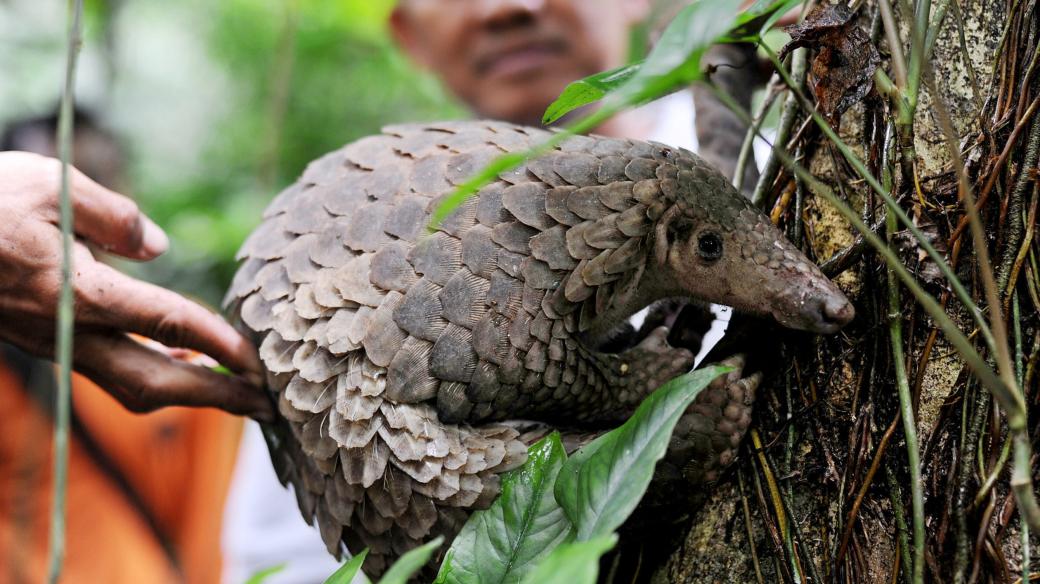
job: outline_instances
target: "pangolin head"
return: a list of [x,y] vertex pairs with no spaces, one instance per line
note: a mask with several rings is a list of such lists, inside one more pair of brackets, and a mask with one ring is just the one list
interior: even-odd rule
[[785,327],[825,334],[836,332],[854,318],[854,308],[843,292],[830,280],[773,225],[769,218],[753,206],[719,173],[705,164],[678,171],[674,202],[660,217],[655,228],[655,246],[657,262],[669,271],[684,293],[702,300],[731,306],[738,310],[771,317]]

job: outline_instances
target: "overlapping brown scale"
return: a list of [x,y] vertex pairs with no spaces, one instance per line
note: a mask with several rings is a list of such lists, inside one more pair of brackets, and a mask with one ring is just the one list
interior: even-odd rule
[[320,318],[313,321],[304,336],[303,342],[315,342],[320,347],[328,350],[327,331],[330,318]]
[[324,195],[324,204],[326,211],[335,216],[350,216],[358,208],[370,202],[368,196],[358,182],[366,175],[368,171],[356,170],[345,174],[343,180],[337,183],[312,187],[313,189],[321,191]]
[[637,204],[622,212],[618,217],[615,223],[619,231],[630,237],[640,237],[649,233],[652,223],[647,213],[647,207],[643,205]]
[[564,225],[572,226],[582,222],[584,220],[568,208],[568,201],[570,197],[578,188],[573,186],[568,185],[554,188],[547,191],[545,199],[546,213],[557,222]]
[[328,416],[321,412],[310,417],[303,425],[302,430],[298,435],[304,453],[316,461],[326,461],[338,455],[338,445],[329,435],[327,431]]
[[468,383],[441,381],[438,387],[436,399],[436,407],[440,418],[443,422],[454,424],[463,422],[468,419],[474,405],[468,398],[467,393]]
[[[477,223],[476,215],[479,198],[475,197],[468,197],[451,210],[437,225],[436,229],[454,237],[460,238]],[[429,201],[426,208],[428,213],[427,219],[445,204],[454,204],[449,202],[453,194],[449,192],[444,194]]]
[[568,229],[565,235],[566,245],[567,252],[574,258],[580,261],[590,259],[599,254],[601,250],[597,248],[590,246],[587,242],[584,235],[586,230],[594,227],[594,222],[590,221],[586,221]]
[[404,331],[416,338],[424,339],[431,342],[437,340],[448,323],[443,316],[443,309],[440,298],[442,287],[424,277],[418,280],[407,292],[400,303],[393,312],[393,321]]
[[295,292],[295,297],[293,301],[293,308],[300,317],[309,320],[315,320],[329,315],[330,309],[319,304],[315,298],[313,285],[309,283],[299,285]]
[[[392,207],[386,207],[385,215],[380,227],[385,233],[407,242],[415,242],[422,233],[427,221],[426,207],[429,201],[423,197],[412,195],[405,195],[395,199]],[[376,249],[367,251],[380,251],[384,247],[379,245]]]
[[236,259],[255,258],[266,260],[277,259],[284,257],[286,250],[296,239],[295,235],[287,230],[284,225],[285,215],[279,215],[260,224],[248,237],[236,255]]
[[351,213],[349,223],[343,235],[342,241],[347,247],[359,252],[374,252],[390,241],[389,235],[384,231],[383,226],[391,212],[392,208],[382,203],[376,202],[360,206]]
[[391,138],[376,135],[363,138],[350,144],[341,150],[340,159],[367,170],[373,170],[385,164],[392,164],[396,162],[397,156],[388,146],[396,141]]
[[395,460],[409,462],[440,458],[434,454],[433,450],[441,448],[446,455],[446,447],[430,439],[414,435],[408,432],[402,432],[383,426],[380,430],[380,435],[389,448]]
[[430,375],[430,368],[429,361],[434,343],[410,335],[404,342],[391,361],[388,366],[387,381],[385,392],[386,397],[398,403],[417,403],[431,398],[436,395],[438,381]]
[[556,173],[554,166],[553,156],[544,156],[526,161],[525,166],[528,172],[544,183],[554,187],[563,186],[569,184],[566,180]]
[[371,501],[379,514],[388,518],[397,518],[407,511],[412,497],[411,478],[391,467],[387,471],[381,484],[375,485],[366,490],[366,495]]
[[568,183],[577,186],[588,186],[598,184],[598,179],[600,160],[597,156],[579,151],[563,152],[550,156],[555,173]]
[[[275,197],[264,211],[262,217],[266,220],[286,212],[291,206],[296,196],[303,191],[312,187],[313,183],[306,183],[301,180],[293,184],[286,188],[277,195]],[[341,156],[334,152],[327,155],[331,157]]]
[[529,243],[530,239],[538,233],[538,231],[518,221],[509,221],[504,223],[500,223],[492,228],[492,240],[506,250],[516,253],[530,254]]
[[394,313],[396,309],[404,299],[403,295],[395,291],[390,291],[371,317],[362,343],[367,357],[377,366],[386,367],[402,345],[407,337],[407,333],[397,326],[394,320]]
[[291,213],[286,213],[282,224],[284,229],[295,234],[320,233],[331,217],[325,206],[325,196],[320,188],[311,188],[301,193],[294,199]]
[[301,341],[311,326],[311,321],[300,317],[295,310],[292,303],[285,299],[275,303],[271,308],[271,314],[273,318],[273,328],[278,331],[282,338],[289,341]]
[[407,259],[417,273],[429,281],[442,286],[462,267],[462,242],[457,238],[442,232],[435,232],[417,242],[408,254]]
[[325,506],[335,523],[345,526],[351,525],[353,515],[358,501],[354,499],[350,490],[354,486],[347,483],[340,472],[336,472],[327,479],[324,494]]
[[566,244],[566,227],[562,225],[556,225],[534,236],[528,243],[533,257],[546,263],[552,270],[569,270],[577,265],[577,259],[569,253]]
[[490,284],[487,294],[488,305],[496,312],[510,318],[518,313],[522,308],[522,284],[518,280],[501,269],[497,269],[490,277]]
[[600,220],[595,222],[583,231],[582,235],[586,242],[589,246],[600,250],[617,248],[630,238],[619,230],[616,223],[620,215],[618,212],[604,217]]
[[336,356],[320,347],[314,342],[305,342],[298,347],[294,353],[292,361],[294,368],[298,371],[298,375],[307,381],[316,382],[323,382],[345,372],[347,365],[346,358]]
[[405,165],[394,163],[388,163],[382,165],[370,172],[362,173],[355,184],[372,200],[386,201],[390,199],[396,195],[408,191],[408,187],[405,181]]
[[473,348],[472,334],[469,329],[453,324],[448,324],[444,331],[433,345],[430,356],[429,374],[438,379],[447,381],[468,382],[476,366],[478,358]]
[[439,294],[443,317],[450,322],[471,330],[486,312],[487,293],[490,287],[489,281],[472,273],[468,268],[462,268],[451,277]]
[[546,212],[545,200],[547,189],[544,184],[537,182],[530,182],[510,186],[502,191],[502,204],[505,208],[515,219],[528,226],[541,231],[552,226],[555,222]]
[[296,409],[317,414],[323,412],[336,403],[336,379],[331,379],[321,382],[313,382],[305,380],[301,375],[295,374],[285,389],[285,396]]
[[350,422],[357,422],[369,419],[378,411],[383,402],[382,397],[365,395],[357,385],[353,386],[346,382],[347,376],[340,376],[334,391],[336,398],[335,409],[346,420]]
[[567,208],[582,219],[594,221],[601,219],[611,214],[613,211],[600,200],[600,194],[601,187],[582,187],[571,193],[567,196],[566,201]]
[[344,300],[363,305],[375,307],[381,304],[386,293],[385,290],[373,284],[371,280],[371,263],[373,259],[373,254],[362,254],[352,259],[337,270],[332,283],[339,292]]
[[445,175],[447,166],[450,156],[442,153],[442,155],[433,155],[417,160],[412,166],[408,184],[414,192],[430,197],[435,197],[448,191],[451,186],[448,182]]
[[366,488],[372,485],[384,475],[390,456],[390,450],[380,438],[370,441],[359,448],[339,448],[340,464],[342,474],[346,481],[352,485],[360,485]]
[[378,413],[369,418],[353,421],[346,419],[335,408],[329,411],[329,435],[343,448],[350,449],[363,448],[370,443],[384,422],[384,418]]
[[281,263],[284,267],[290,281],[295,284],[300,284],[314,281],[320,266],[314,263],[310,257],[310,247],[317,242],[317,234],[305,234],[297,237],[288,247],[285,251],[285,256]]

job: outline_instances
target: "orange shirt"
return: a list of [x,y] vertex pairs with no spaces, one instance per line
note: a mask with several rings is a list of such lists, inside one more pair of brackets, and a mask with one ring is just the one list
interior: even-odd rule
[[[73,410],[97,448],[123,476],[148,513],[142,513],[77,433],[70,434],[66,523],[66,553],[62,583],[162,583],[166,582],[217,583],[221,579],[220,530],[223,510],[242,427],[242,420],[215,410],[168,408],[146,415],[132,414],[90,381],[76,375],[73,384]],[[45,582],[52,487],[52,416],[22,386],[22,381],[0,357],[0,558],[0,583]],[[165,552],[160,539],[165,539],[173,554]],[[146,515],[152,515],[156,528],[150,527]]]

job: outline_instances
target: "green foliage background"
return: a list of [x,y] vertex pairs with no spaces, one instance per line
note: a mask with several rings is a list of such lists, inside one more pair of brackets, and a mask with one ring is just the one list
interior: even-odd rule
[[[385,25],[393,0],[177,0],[88,0],[78,102],[117,134],[129,157],[126,191],[172,236],[171,251],[156,263],[120,266],[137,275],[216,304],[234,271],[233,255],[272,197],[296,178],[307,162],[358,137],[376,132],[383,124],[460,117],[466,112],[451,100],[432,77],[416,70],[394,47]],[[0,126],[27,116],[50,114],[56,107],[63,75],[65,3],[33,0],[8,0],[0,4]],[[287,97],[281,108],[276,99],[280,91]]]

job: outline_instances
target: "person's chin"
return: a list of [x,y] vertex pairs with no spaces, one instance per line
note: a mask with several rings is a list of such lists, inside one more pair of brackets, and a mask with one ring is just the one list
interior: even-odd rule
[[558,71],[543,71],[536,75],[516,76],[491,80],[484,84],[485,88],[480,94],[485,105],[481,109],[496,118],[539,126],[543,111],[561,94],[564,89],[574,78]]

